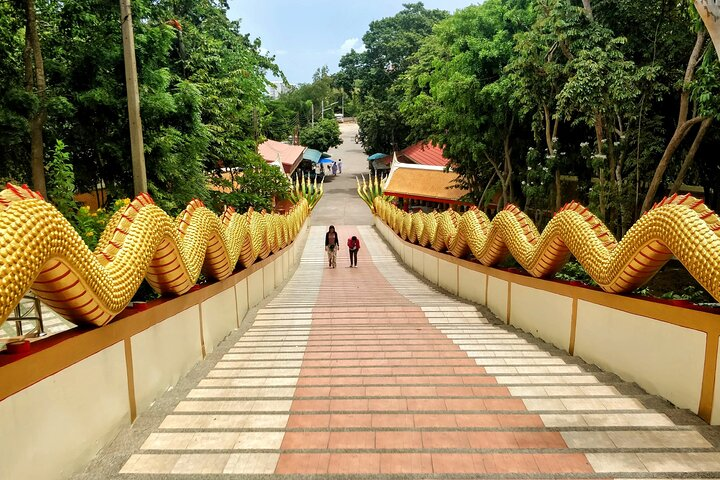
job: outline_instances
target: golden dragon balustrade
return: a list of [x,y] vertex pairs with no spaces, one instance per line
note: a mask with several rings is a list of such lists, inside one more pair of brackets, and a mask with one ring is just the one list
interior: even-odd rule
[[303,198],[285,215],[252,211],[240,215],[228,207],[220,218],[196,199],[174,220],[152,202],[149,194],[140,195],[111,218],[94,252],[89,250],[70,224],[55,207],[27,188],[9,185],[0,194],[0,324],[4,321],[29,288],[45,303],[69,321],[78,324],[104,325],[127,306],[144,278],[158,293],[181,295],[195,285],[201,273],[210,278],[221,280],[232,274],[238,264],[246,267],[282,249],[295,239],[310,212],[308,202]]
[[373,198],[373,212],[405,240],[459,257],[465,257],[471,254],[485,266],[495,266],[510,254],[532,276],[542,278],[553,276],[574,255],[585,270],[603,290],[613,293],[629,292],[647,283],[674,254],[698,282],[716,299],[720,301],[720,218],[700,200],[689,195],[679,196],[675,195],[658,203],[635,223],[619,243],[604,224],[586,208],[574,201],[555,214],[541,234],[530,219],[519,209],[512,205],[499,212],[492,221],[477,208],[472,208],[462,215],[452,210],[439,213],[405,213],[380,195]]

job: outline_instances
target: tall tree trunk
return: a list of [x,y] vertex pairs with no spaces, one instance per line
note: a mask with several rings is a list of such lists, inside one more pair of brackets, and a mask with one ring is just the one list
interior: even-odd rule
[[697,133],[692,145],[685,158],[681,166],[681,168],[671,188],[670,193],[671,195],[678,192],[684,181],[686,175],[693,161],[707,131],[712,123],[713,119],[709,117],[703,120]]
[[680,103],[677,127],[667,146],[665,151],[660,161],[657,166],[644,200],[642,208],[642,212],[649,210],[653,202],[661,183],[665,172],[673,155],[685,137],[690,128],[696,123],[703,121],[705,117],[696,117],[690,120],[687,119],[689,110],[690,92],[688,87],[694,76],[695,69],[699,61],[702,48],[705,42],[705,31],[702,30],[697,33],[695,45],[689,59],[684,78],[683,88],[680,99]]
[[33,186],[38,191],[47,199],[47,192],[45,179],[44,160],[43,129],[47,117],[46,106],[46,86],[43,59],[37,25],[35,0],[26,0],[26,44],[24,52],[26,83],[26,87],[29,91],[33,91],[38,95],[40,103],[39,109],[30,120],[31,151],[30,156]]
[[[501,183],[502,191],[502,195],[503,207],[509,203],[508,196],[508,187],[505,172],[501,171],[499,167],[499,163],[485,152],[485,156],[489,163],[491,164]],[[500,203],[498,206],[498,210],[500,210]]]
[[562,198],[561,181],[561,177],[559,169],[556,169],[555,174],[555,212],[559,211],[562,207]]
[[[601,165],[599,169],[599,207],[601,216],[603,221],[606,221],[607,205],[607,198],[605,187],[605,170],[604,165]],[[595,127],[597,150],[597,155],[603,155],[602,150],[602,142],[603,138],[602,125],[597,121],[597,117],[596,115]]]
[[508,187],[508,195],[511,202],[515,202],[514,190],[512,180],[513,171],[512,166],[512,153],[511,138],[514,125],[514,117],[513,115],[509,126],[504,137],[504,152],[505,166],[504,170]]
[[582,1],[584,10],[586,14],[586,15],[590,21],[593,21],[593,15],[592,6],[591,8],[590,0],[584,0]]
[[543,105],[544,116],[545,124],[545,137],[546,145],[548,149],[548,154],[553,156],[554,152],[553,142],[552,140],[554,132],[551,130],[552,126],[552,120],[549,108],[547,105]]

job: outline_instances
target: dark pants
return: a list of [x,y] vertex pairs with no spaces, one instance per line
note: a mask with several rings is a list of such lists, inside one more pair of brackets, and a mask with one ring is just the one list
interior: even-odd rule
[[350,249],[349,251],[350,259],[350,265],[353,266],[357,266],[357,256],[358,250],[354,250]]

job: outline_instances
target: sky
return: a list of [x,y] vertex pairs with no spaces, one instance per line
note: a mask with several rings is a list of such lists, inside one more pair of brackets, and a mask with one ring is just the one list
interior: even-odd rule
[[[241,20],[241,30],[254,38],[260,38],[265,49],[276,58],[276,62],[291,84],[311,83],[314,71],[326,64],[332,74],[337,71],[340,57],[352,49],[361,50],[363,46],[361,40],[371,21],[394,15],[403,9],[402,3],[410,3],[414,0],[229,0],[228,18]],[[424,0],[425,8],[439,8],[452,12],[472,4],[481,3],[481,0]]]

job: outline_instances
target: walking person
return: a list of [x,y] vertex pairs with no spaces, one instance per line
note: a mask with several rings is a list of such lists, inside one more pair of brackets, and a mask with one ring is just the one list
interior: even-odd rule
[[332,173],[335,177],[337,174],[338,169],[337,162],[333,162],[332,167]]
[[342,159],[338,159],[338,173],[341,174],[342,174]]
[[357,236],[353,236],[349,238],[347,243],[349,250],[350,264],[350,268],[357,267],[357,255],[360,248],[360,244],[359,240]]
[[328,256],[329,268],[336,268],[336,260],[337,252],[339,248],[339,241],[337,233],[334,226],[331,225],[326,233],[325,240],[325,249]]

